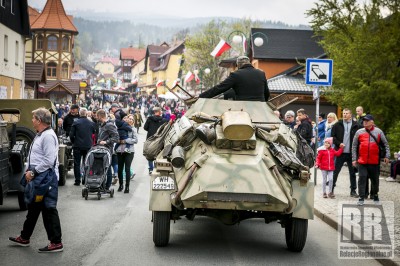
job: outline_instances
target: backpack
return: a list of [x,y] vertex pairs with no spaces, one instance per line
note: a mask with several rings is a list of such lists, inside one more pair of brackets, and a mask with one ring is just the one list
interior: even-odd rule
[[157,132],[146,140],[143,147],[143,154],[146,158],[147,160],[152,161],[154,160],[164,147],[164,142],[165,138],[170,130],[172,126],[170,123],[166,122],[158,128]]

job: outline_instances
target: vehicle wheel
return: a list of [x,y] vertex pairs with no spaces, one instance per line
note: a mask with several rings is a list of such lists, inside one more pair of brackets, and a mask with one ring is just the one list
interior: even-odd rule
[[287,246],[290,251],[298,252],[302,251],[305,245],[307,237],[308,225],[308,219],[290,218],[287,223],[285,227],[285,231],[286,241]]
[[17,127],[16,128],[16,141],[20,141],[22,140],[27,142],[27,154],[29,154],[29,150],[32,142],[35,137],[35,132],[34,132],[28,128],[21,126]]
[[88,193],[89,195],[88,189],[85,189],[85,200],[89,199],[88,198]]
[[64,165],[59,165],[59,179],[58,184],[59,186],[63,186],[65,185],[68,172],[67,167],[64,161]]
[[167,246],[169,242],[170,230],[170,224],[171,212],[159,211],[153,211],[153,241],[155,245],[155,246],[160,247]]
[[114,189],[111,189],[110,192],[110,197],[113,198],[114,194]]
[[97,195],[98,199],[99,201],[101,198],[101,193],[99,191]]
[[18,201],[20,210],[23,211],[27,210],[27,206],[24,200],[24,192],[18,191]]

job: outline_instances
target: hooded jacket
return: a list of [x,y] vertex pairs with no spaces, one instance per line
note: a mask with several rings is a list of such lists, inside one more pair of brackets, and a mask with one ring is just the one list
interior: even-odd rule
[[147,139],[155,134],[160,126],[164,124],[164,123],[168,121],[164,118],[160,116],[152,115],[146,121],[144,125],[144,130],[148,131],[147,132],[147,134],[146,139]]
[[337,151],[331,147],[327,149],[323,146],[322,146],[318,149],[318,153],[316,161],[316,166],[317,166],[322,170],[332,171],[335,170],[334,158],[336,155],[336,157],[341,155],[343,151],[343,148],[339,148]]

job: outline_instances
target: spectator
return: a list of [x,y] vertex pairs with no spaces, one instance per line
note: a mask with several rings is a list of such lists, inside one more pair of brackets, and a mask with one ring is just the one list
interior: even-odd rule
[[[118,162],[118,172],[119,186],[118,190],[119,192],[123,190],[123,171],[125,168],[125,188],[124,193],[129,193],[129,189],[131,173],[130,169],[134,155],[134,145],[138,142],[136,133],[132,129],[128,134],[127,138],[119,141],[119,145],[116,149],[116,151]],[[131,117],[125,116],[124,120],[130,127],[134,119]],[[131,122],[129,125],[129,120]]]
[[79,106],[77,105],[72,105],[69,113],[65,116],[63,124],[63,127],[65,131],[67,136],[69,136],[72,125],[74,122],[75,121],[79,119]]
[[297,118],[299,119],[300,123],[300,124],[297,128],[297,132],[306,140],[309,145],[311,145],[311,140],[313,133],[313,129],[311,123],[311,122],[304,109],[299,109],[297,112]]
[[284,123],[292,129],[293,129],[296,124],[295,118],[295,114],[294,111],[290,110],[288,110],[285,114],[285,118]]
[[358,197],[356,192],[357,186],[356,179],[355,170],[352,165],[352,160],[351,155],[353,139],[356,131],[360,128],[356,121],[353,120],[351,110],[347,108],[343,108],[343,118],[333,125],[332,129],[331,134],[333,138],[333,143],[337,149],[341,143],[344,143],[344,149],[342,154],[336,158],[335,163],[335,169],[333,179],[333,189],[335,188],[336,182],[339,174],[345,162],[348,167],[350,178],[350,197]]
[[[338,121],[337,117],[335,113],[332,112],[328,114],[326,123],[325,124],[325,138],[331,137],[331,131],[334,124]],[[332,144],[332,147],[335,148],[334,144]]]
[[30,238],[32,235],[40,213],[42,212],[43,222],[45,229],[47,233],[47,237],[50,242],[46,247],[39,249],[39,252],[58,252],[63,251],[62,236],[60,221],[57,209],[58,191],[58,140],[56,135],[51,128],[52,116],[50,112],[44,108],[40,108],[33,111],[32,123],[34,128],[38,132],[32,144],[27,162],[29,162],[28,169],[25,173],[26,186],[34,186],[36,194],[32,196],[28,205],[28,212],[20,236],[16,237],[9,237],[9,240],[18,245],[26,247],[30,245]]
[[[155,134],[160,126],[167,122],[168,121],[161,117],[161,108],[159,107],[154,107],[153,109],[154,115],[150,116],[146,121],[144,125],[144,129],[145,131],[146,129],[147,133],[146,139],[147,139]],[[152,161],[148,161],[149,174],[151,174],[154,168],[154,162]]]
[[141,115],[140,110],[141,109],[137,108],[135,113],[133,117],[134,117],[134,126],[137,130],[137,133],[139,133],[139,129],[142,125],[143,120]]
[[352,155],[352,164],[355,168],[358,164],[359,178],[358,182],[359,198],[358,205],[363,205],[365,196],[366,186],[366,181],[368,177],[371,181],[371,191],[372,189],[374,203],[379,203],[379,182],[380,168],[379,145],[381,141],[385,147],[385,156],[384,161],[387,165],[388,161],[389,163],[390,153],[389,145],[384,134],[374,123],[374,119],[372,115],[368,114],[363,117],[363,122],[364,128],[359,129],[356,133],[353,140]]
[[122,120],[126,115],[126,114],[117,103],[113,103],[111,106],[110,110],[113,114],[115,116],[115,120]]
[[326,124],[325,115],[324,113],[320,113],[319,117],[318,118],[318,127],[317,125],[318,133],[318,143],[317,147],[324,145],[325,133],[325,128]]
[[[107,119],[106,113],[104,109],[101,109],[97,111],[97,118],[100,124],[99,133],[97,141],[98,144],[106,146],[110,151],[111,154],[113,154],[113,148],[115,143],[119,142],[119,136],[115,124]],[[107,178],[106,185],[105,189],[108,191],[111,186],[112,178],[112,172],[111,167],[109,167],[107,173]]]
[[387,178],[386,179],[387,182],[395,182],[397,174],[400,174],[400,155],[399,157],[400,151],[394,153],[395,161],[394,159],[391,163],[390,170],[390,176]]
[[[80,118],[74,122],[71,128],[70,134],[69,136],[72,143],[73,152],[74,160],[74,173],[75,181],[74,185],[79,186],[81,182],[81,161],[84,161],[88,151],[92,147],[93,141],[93,137],[95,134],[95,124],[87,118],[87,108],[81,108],[79,112]],[[84,183],[83,179],[81,183]]]
[[356,118],[357,122],[361,128],[362,126],[363,128],[363,123],[362,119],[366,114],[366,112],[365,114],[362,106],[358,106],[356,109]]
[[[336,198],[332,191],[333,187],[333,173],[335,168],[334,165],[334,159],[336,156],[340,156],[343,151],[344,144],[340,144],[340,148],[336,152],[336,150],[332,148],[333,139],[331,137],[324,140],[324,146],[319,148],[315,166],[320,169],[323,177],[322,186],[323,198]],[[326,192],[326,187],[327,179],[329,184],[328,191],[328,195]]]
[[62,118],[58,118],[57,131],[57,136],[59,137],[65,135],[65,130],[63,128],[63,120]]

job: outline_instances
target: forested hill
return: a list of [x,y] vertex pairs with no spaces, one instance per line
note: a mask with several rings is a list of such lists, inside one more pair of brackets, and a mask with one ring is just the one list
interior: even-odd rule
[[[74,23],[80,33],[77,37],[76,46],[77,49],[76,54],[78,61],[84,60],[89,53],[103,51],[106,49],[119,51],[120,48],[129,46],[145,48],[149,44],[159,44],[164,41],[169,42],[173,40],[182,40],[186,35],[197,31],[200,27],[213,19],[217,20],[222,19],[229,22],[233,22],[239,20],[232,18],[210,18],[174,19],[165,20],[163,27],[161,21],[157,21],[157,24],[153,19],[151,23],[134,22],[127,20],[123,21],[119,20],[112,21],[102,20],[89,20],[78,17],[74,17]],[[277,28],[306,28],[306,26],[298,26],[292,27],[286,24],[280,22],[264,21],[258,21],[262,27]]]

